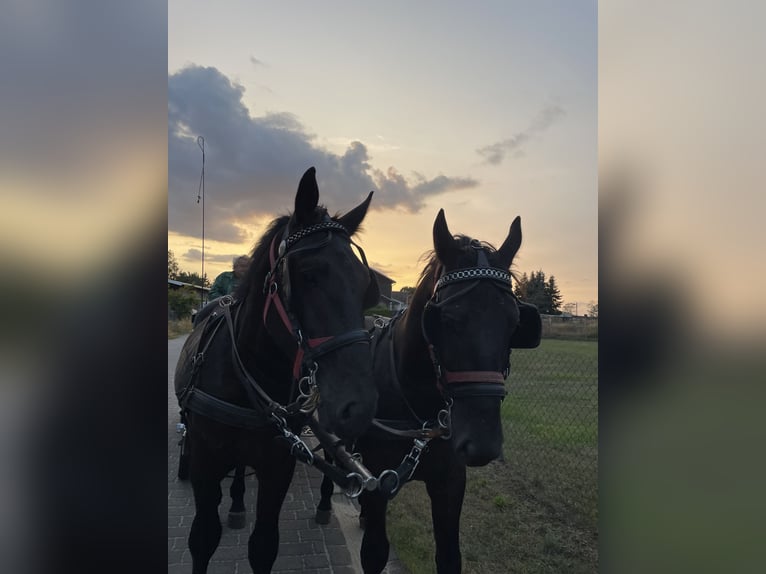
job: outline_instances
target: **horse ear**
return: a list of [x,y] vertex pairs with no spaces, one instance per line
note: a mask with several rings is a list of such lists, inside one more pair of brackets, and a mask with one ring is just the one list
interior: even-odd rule
[[316,172],[315,167],[310,167],[301,178],[295,198],[295,208],[294,213],[298,223],[303,224],[310,222],[318,204],[319,194],[318,186],[316,180]]
[[353,235],[358,229],[365,216],[371,201],[373,195],[373,191],[371,191],[363,202],[359,205],[338,219],[338,221],[348,230],[349,235]]
[[433,235],[434,249],[439,260],[446,266],[453,266],[459,253],[459,249],[451,232],[449,231],[443,209],[440,209],[435,220],[433,230]]
[[498,251],[498,259],[499,267],[505,269],[509,269],[514,258],[521,244],[522,237],[520,216],[517,216],[512,223],[509,232],[508,236]]

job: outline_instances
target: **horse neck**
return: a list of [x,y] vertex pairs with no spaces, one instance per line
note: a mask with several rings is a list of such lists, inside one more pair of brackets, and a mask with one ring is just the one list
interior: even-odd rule
[[414,300],[400,321],[395,324],[394,336],[398,375],[402,388],[419,391],[435,389],[435,373],[426,342],[423,337],[421,323],[425,302]]
[[[243,302],[237,326],[237,348],[244,364],[258,380],[259,383],[269,394],[289,389],[289,384],[292,368],[292,361],[285,357],[265,328],[263,320],[263,310],[265,302],[265,296],[258,290],[251,290]],[[275,394],[272,399],[281,400]]]

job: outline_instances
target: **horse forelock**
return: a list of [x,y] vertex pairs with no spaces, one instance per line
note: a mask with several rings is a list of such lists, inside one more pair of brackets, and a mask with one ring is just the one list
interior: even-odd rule
[[[282,233],[286,225],[294,223],[293,213],[278,217],[271,221],[263,235],[256,244],[251,253],[251,265],[247,272],[245,280],[240,283],[235,294],[237,299],[245,299],[252,289],[261,290],[266,273],[270,270],[269,250],[275,235]],[[328,213],[324,206],[320,205],[315,208],[312,220],[307,225],[321,222]]]
[[[420,260],[426,260],[426,264],[422,271],[413,294],[413,304],[420,303],[424,305],[427,300],[431,297],[435,284],[438,279],[437,274],[442,263],[437,256],[435,250],[429,250],[421,256]],[[460,234],[454,236],[457,246],[466,257],[460,257],[460,261],[456,268],[465,268],[470,267],[476,264],[476,258],[472,257],[475,243],[478,242],[491,256],[497,252],[497,249],[489,242],[477,240],[465,235]],[[509,270],[514,281],[518,281],[518,275],[514,270]]]

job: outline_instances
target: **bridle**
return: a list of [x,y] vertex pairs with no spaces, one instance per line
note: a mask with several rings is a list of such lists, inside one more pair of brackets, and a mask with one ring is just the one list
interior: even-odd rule
[[[497,397],[504,398],[507,393],[504,384],[510,370],[510,347],[507,353],[508,359],[504,371],[483,371],[479,370],[451,371],[442,367],[438,357],[439,353],[435,343],[433,330],[438,321],[438,316],[445,305],[465,296],[483,282],[491,284],[516,300],[511,288],[511,276],[509,272],[490,266],[485,249],[477,242],[470,244],[477,252],[477,263],[475,267],[459,269],[446,273],[440,265],[434,271],[437,277],[431,297],[425,306],[421,319],[421,326],[424,339],[427,345],[436,376],[436,385],[446,400],[466,396]],[[441,291],[447,287],[459,283],[469,283],[466,287],[442,300],[440,296]]]
[[[365,267],[369,268],[363,250],[351,240],[347,230],[343,225],[326,216],[324,221],[290,233],[287,225],[277,249],[275,251],[276,234],[272,240],[269,250],[270,268],[264,280],[263,290],[266,296],[263,311],[263,322],[266,329],[285,355],[293,360],[293,379],[301,396],[311,396],[318,401],[318,390],[316,386],[317,360],[321,357],[343,347],[358,343],[370,344],[370,335],[365,329],[355,329],[339,335],[309,337],[305,335],[299,321],[291,309],[291,287],[288,261],[290,256],[302,252],[321,249],[330,243],[334,236],[342,237],[358,249]],[[320,241],[306,244],[304,239],[321,234],[324,235]]]
[[[243,305],[230,294],[219,298],[217,307],[204,321],[213,320],[214,326],[202,348],[192,359],[193,370],[191,381],[201,367],[209,347],[222,325],[226,325],[231,341],[232,357],[235,370],[254,408],[248,408],[226,402],[199,389],[192,383],[185,387],[179,400],[183,409],[190,409],[225,424],[247,429],[261,428],[273,424],[288,442],[291,454],[303,462],[317,467],[339,484],[345,484],[347,496],[356,497],[364,490],[372,490],[378,487],[378,480],[354,457],[337,444],[323,445],[332,449],[351,471],[345,474],[315,454],[295,431],[296,421],[301,426],[308,423],[322,443],[321,429],[312,415],[319,404],[319,391],[316,381],[319,358],[343,347],[358,343],[371,344],[371,334],[362,328],[338,335],[306,337],[296,316],[291,311],[291,299],[288,257],[300,252],[323,248],[331,242],[334,236],[343,237],[358,249],[371,281],[364,296],[366,302],[378,296],[378,286],[362,249],[352,241],[346,227],[325,215],[323,222],[289,233],[289,222],[275,252],[276,234],[269,247],[270,268],[264,280],[263,291],[266,295],[262,316],[265,328],[277,345],[293,362],[293,387],[290,392],[291,402],[283,405],[270,398],[246,367],[238,350],[237,323]],[[302,240],[321,234],[321,241],[307,244]]]
[[[488,282],[516,300],[511,288],[511,275],[507,271],[491,267],[484,249],[476,240],[470,244],[477,252],[477,266],[446,272],[440,264],[434,269],[434,285],[431,297],[425,306],[421,315],[421,329],[436,374],[436,385],[445,403],[438,413],[435,421],[422,421],[407,400],[398,381],[394,356],[393,325],[401,315],[394,318],[384,328],[391,331],[389,349],[392,379],[405,405],[416,420],[423,425],[421,429],[401,430],[390,426],[397,421],[374,419],[373,425],[388,434],[396,437],[412,439],[412,447],[397,468],[383,471],[379,478],[380,490],[390,498],[398,491],[402,484],[412,477],[422,454],[427,448],[430,441],[438,437],[446,440],[451,437],[451,411],[454,397],[498,397],[502,400],[507,394],[504,383],[510,370],[510,349],[504,372],[475,370],[467,371],[450,371],[442,367],[431,331],[436,325],[439,313],[445,305],[465,296],[482,282]],[[467,283],[466,287],[442,300],[440,296],[444,288],[458,283]]]

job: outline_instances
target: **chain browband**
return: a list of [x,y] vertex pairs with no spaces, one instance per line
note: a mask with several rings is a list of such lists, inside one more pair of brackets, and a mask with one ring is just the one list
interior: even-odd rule
[[319,231],[326,230],[336,230],[348,235],[347,229],[340,223],[333,221],[325,221],[299,230],[291,234],[280,243],[278,251],[279,257],[283,257],[288,249],[305,237]]
[[489,279],[506,285],[510,288],[512,277],[510,273],[499,269],[486,267],[474,268],[462,269],[451,272],[444,275],[438,280],[433,291],[437,291],[446,286],[457,282],[470,280]]

